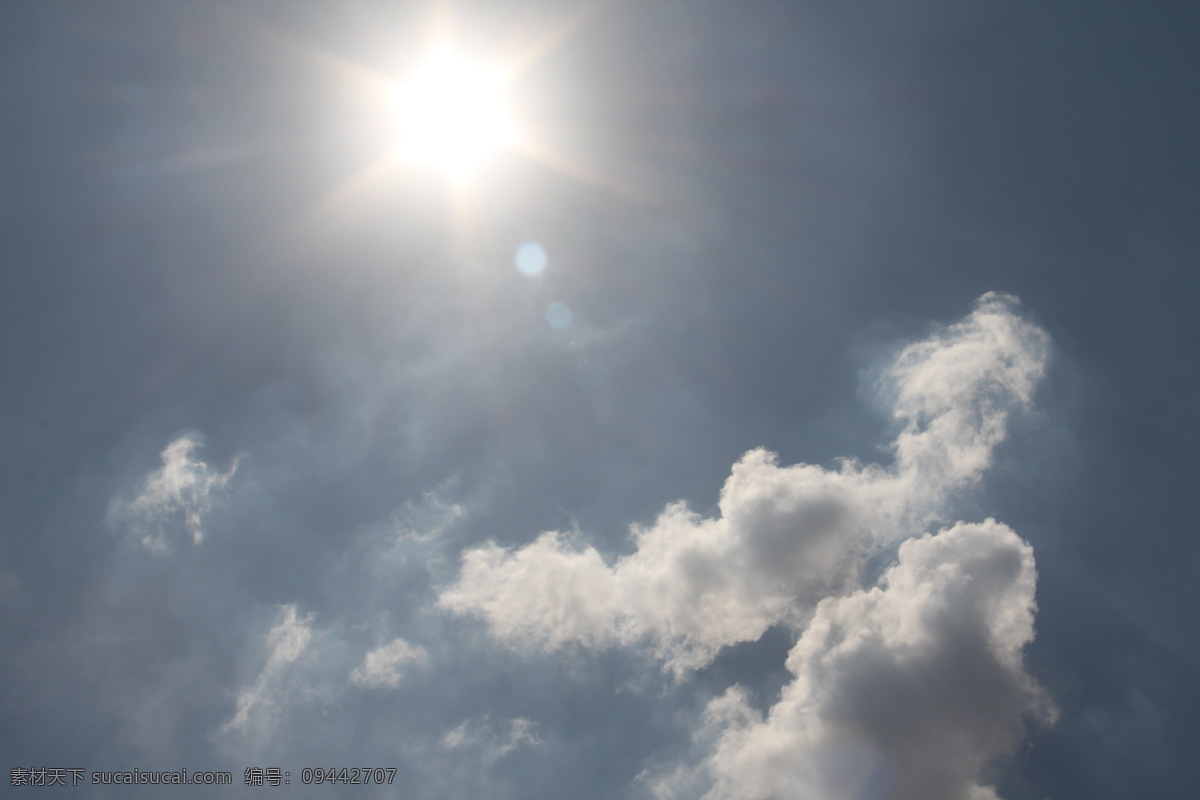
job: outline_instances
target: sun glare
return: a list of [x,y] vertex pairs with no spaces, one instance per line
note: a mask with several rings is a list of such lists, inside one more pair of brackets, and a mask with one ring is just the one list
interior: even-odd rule
[[465,60],[448,50],[443,50],[431,58],[397,89],[396,102],[399,125],[400,151],[405,159],[433,166],[459,178],[467,174],[492,152],[511,143],[514,137],[514,128],[506,103],[504,78],[500,72]]
[[[323,196],[312,212],[330,220],[339,217],[351,219],[369,204],[382,201],[397,179],[418,172],[431,173],[449,182],[457,220],[464,231],[470,230],[476,202],[492,195],[482,190],[484,163],[503,150],[511,154],[513,165],[532,165],[640,205],[650,202],[643,192],[575,154],[568,131],[560,125],[546,125],[545,108],[518,94],[531,70],[539,69],[545,58],[568,42],[576,31],[594,17],[603,4],[589,4],[593,11],[575,14],[526,41],[510,40],[507,49],[492,49],[487,61],[457,44],[455,21],[435,15],[422,45],[416,41],[396,42],[393,52],[424,50],[426,58],[408,63],[408,73],[397,72],[398,62],[390,58],[380,70],[295,41],[284,42],[342,83],[348,92],[363,102],[363,118],[370,123],[362,138],[368,145],[362,161]],[[517,267],[528,274],[537,274],[545,264],[528,253]],[[520,170],[507,173],[509,178],[520,176]]]

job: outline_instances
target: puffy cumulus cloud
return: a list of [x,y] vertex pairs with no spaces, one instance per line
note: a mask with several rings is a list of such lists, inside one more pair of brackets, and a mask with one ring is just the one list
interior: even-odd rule
[[[460,574],[439,596],[443,607],[483,618],[494,636],[509,643],[546,647],[647,644],[679,678],[710,661],[722,646],[758,639],[771,625],[788,624],[798,637],[786,661],[792,678],[765,716],[750,705],[748,693],[737,685],[709,703],[688,758],[643,772],[640,782],[661,800],[702,797],[712,800],[832,800],[883,796],[905,800],[996,800],[985,776],[989,765],[1020,742],[1027,720],[1053,718],[1049,700],[1023,667],[1022,650],[1033,637],[1035,570],[1032,548],[1007,527],[990,519],[926,532],[946,522],[952,493],[981,479],[1005,434],[1009,413],[1029,405],[1048,356],[1047,335],[1017,313],[1015,297],[991,293],[980,298],[969,315],[900,350],[878,385],[898,423],[889,466],[843,461],[834,470],[806,464],[780,466],[775,455],[760,449],[747,452],[734,466],[720,493],[717,516],[703,517],[681,503],[669,505],[650,526],[631,528],[637,550],[610,563],[595,549],[551,531],[515,551],[489,544],[463,552]],[[864,585],[865,565],[872,556],[894,550],[894,563],[873,586]]]
[[599,645],[612,635],[618,622],[615,577],[594,548],[573,550],[560,533],[548,532],[515,554],[492,543],[464,553],[461,576],[457,586],[442,593],[438,602],[451,609],[482,614],[489,620],[493,633],[501,639],[534,642],[550,647],[557,647],[569,642]]
[[478,751],[484,763],[491,764],[521,747],[542,745],[535,722],[527,718],[520,717],[498,722],[485,715],[482,719],[465,721],[445,733],[440,740],[441,747],[447,750],[473,749]]
[[370,651],[365,655],[363,663],[350,674],[351,683],[364,687],[381,688],[385,687],[392,688],[398,687],[403,676],[402,669],[411,665],[419,665],[427,662],[429,653],[423,648],[412,645],[401,638],[397,638],[389,643]]
[[846,595],[860,587],[863,565],[870,554],[924,531],[943,516],[948,494],[979,479],[1005,434],[1007,415],[1012,409],[1028,405],[1047,358],[1047,335],[1017,314],[1015,297],[991,293],[980,298],[968,316],[903,349],[883,376],[880,388],[902,428],[891,445],[896,458],[889,467],[843,460],[835,470],[807,464],[780,466],[775,455],[761,448],[748,452],[735,464],[721,492],[717,517],[702,517],[682,503],[669,505],[652,525],[631,529],[637,550],[609,565],[598,551],[552,531],[515,551],[489,544],[464,552],[458,580],[445,588],[438,599],[446,609],[483,618],[497,639],[546,647],[645,642],[678,674],[709,662],[722,646],[758,639],[771,625],[785,623],[801,629],[823,598]]
[[264,730],[270,727],[279,709],[280,684],[289,666],[296,662],[309,647],[313,640],[312,614],[300,616],[294,603],[280,607],[276,622],[266,635],[265,639],[267,658],[255,681],[238,695],[235,713],[223,726],[225,732],[247,732],[251,730]]
[[989,762],[1012,749],[1022,735],[1026,716],[1053,716],[1043,692],[1021,667],[1021,650],[1033,637],[1035,568],[1032,549],[1009,528],[990,519],[980,524],[960,523],[935,535],[909,540],[900,546],[898,561],[873,588],[823,600],[787,659],[794,679],[765,716],[750,707],[740,687],[709,703],[705,729],[698,734],[708,755],[697,768],[680,768],[649,781],[657,798],[697,796],[696,786],[710,786],[705,800],[836,800],[882,796],[899,800],[994,800],[996,793],[978,779]]
[[758,638],[769,626],[785,620],[800,621],[822,597],[854,587],[863,553],[884,526],[883,511],[856,501],[887,478],[876,471],[849,464],[836,473],[808,465],[779,467],[773,454],[754,449],[736,464],[720,496],[721,517],[707,520],[680,503],[670,504],[651,526],[632,529],[638,550],[610,567],[593,547],[575,547],[565,536],[551,531],[515,553],[491,544],[465,552],[458,582],[441,593],[440,601],[447,609],[484,616],[495,636],[506,641],[554,647],[575,643],[591,646],[645,640],[677,671],[703,665],[724,645]]
[[110,504],[106,519],[111,528],[127,528],[142,545],[155,552],[167,552],[167,531],[172,522],[181,522],[194,544],[200,544],[204,539],[203,518],[211,510],[213,493],[225,486],[237,471],[239,458],[235,458],[225,472],[216,471],[193,455],[202,445],[198,436],[184,435],[171,442],[161,453],[162,466],[145,476],[136,495],[131,499],[116,499]]
[[1034,390],[1044,372],[1049,342],[1044,331],[1014,314],[1015,297],[992,292],[981,296],[970,316],[906,347],[883,377],[882,392],[893,400],[893,415],[905,425],[894,443],[897,470],[911,485],[908,490],[917,496],[931,492],[926,502],[937,503],[939,490],[978,478],[988,466],[993,448],[1005,438],[1009,408],[1030,406]]

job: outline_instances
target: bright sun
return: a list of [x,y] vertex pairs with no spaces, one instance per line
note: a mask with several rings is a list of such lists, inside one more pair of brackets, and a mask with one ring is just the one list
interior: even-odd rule
[[505,99],[505,80],[500,72],[463,59],[447,48],[432,57],[398,88],[396,102],[399,125],[400,151],[404,158],[439,168],[454,177],[463,177],[495,150],[512,143],[515,131]]

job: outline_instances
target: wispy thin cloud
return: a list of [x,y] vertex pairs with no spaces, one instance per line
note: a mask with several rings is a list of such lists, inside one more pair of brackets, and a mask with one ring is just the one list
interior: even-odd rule
[[194,455],[201,446],[200,438],[194,435],[184,435],[172,441],[161,453],[162,466],[143,477],[136,495],[131,499],[117,498],[110,504],[106,520],[111,527],[128,530],[141,544],[151,551],[162,553],[169,551],[168,538],[171,527],[181,525],[195,546],[201,544],[205,537],[203,522],[212,507],[214,493],[224,488],[236,473],[240,457],[235,458],[225,472],[216,471]]
[[520,717],[496,722],[486,715],[479,719],[465,721],[445,733],[440,740],[441,747],[448,750],[476,749],[484,763],[491,764],[522,747],[538,746],[542,743],[537,733],[537,724],[528,718]]
[[263,728],[268,726],[279,706],[275,696],[280,679],[289,665],[297,661],[309,646],[313,639],[312,614],[300,616],[294,603],[280,607],[277,622],[266,635],[267,660],[253,683],[239,694],[234,715],[222,728],[226,731],[245,731],[256,719]]

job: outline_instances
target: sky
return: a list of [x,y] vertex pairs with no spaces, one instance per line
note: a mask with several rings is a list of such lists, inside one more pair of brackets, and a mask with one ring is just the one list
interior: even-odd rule
[[[1200,270],[1199,8],[1192,3],[687,2],[51,2],[0,3],[0,309],[4,372],[0,390],[0,742],[9,791],[91,798],[229,796],[658,800],[1024,800],[1190,796],[1200,708],[1200,546],[1195,527]],[[454,170],[402,155],[396,102],[420,61],[441,43],[500,74],[515,137]],[[222,789],[93,784],[105,771],[230,771]],[[394,769],[385,783],[309,785],[312,769]],[[78,787],[12,786],[32,769],[82,770]],[[279,769],[287,786],[246,786],[246,769]]]

